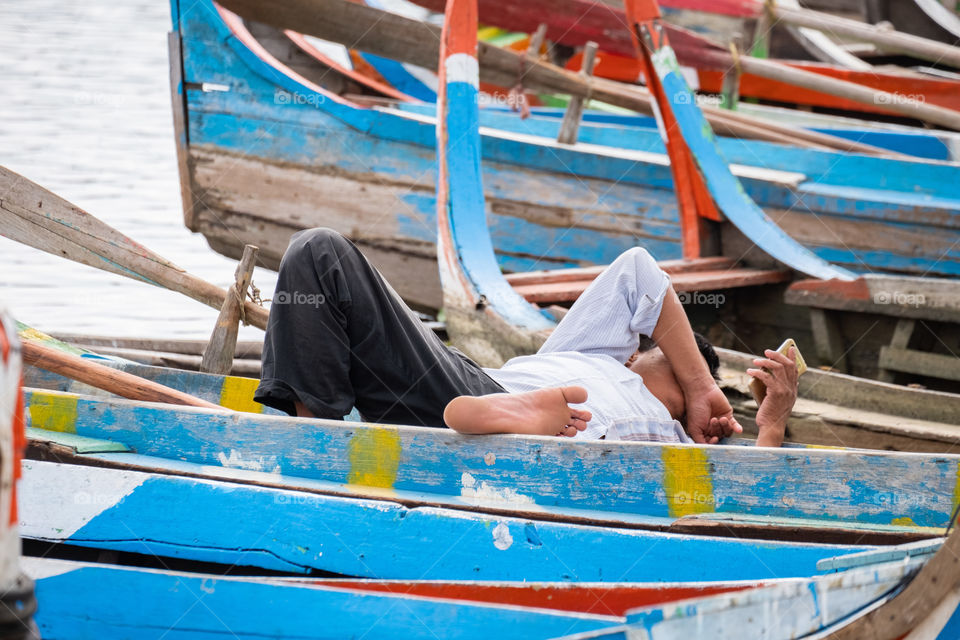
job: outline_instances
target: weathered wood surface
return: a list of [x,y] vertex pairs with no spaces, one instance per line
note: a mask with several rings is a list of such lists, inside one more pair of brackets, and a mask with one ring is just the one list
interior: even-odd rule
[[884,21],[890,22],[897,30],[956,46],[960,43],[960,16],[949,8],[949,3],[935,0],[913,0],[906,2],[894,0],[866,0],[865,7],[867,21],[875,24]]
[[203,373],[227,374],[232,369],[240,322],[247,324],[243,308],[251,282],[259,249],[252,245],[245,245],[241,259],[236,268],[234,285],[230,289],[218,316],[215,328],[203,352],[200,369]]
[[960,281],[953,279],[925,278],[877,275],[869,275],[852,282],[802,280],[792,284],[788,289],[784,297],[786,303],[812,307],[955,323],[960,321]]
[[[633,629],[645,630],[648,638],[655,640],[675,640],[692,637],[702,628],[710,628],[711,637],[721,640],[731,640],[746,637],[761,637],[782,639],[804,637],[845,624],[849,616],[884,600],[900,583],[918,569],[922,561],[882,564],[832,575],[763,587],[740,593],[720,595],[686,602],[679,606],[654,607],[627,612],[627,626]],[[897,634],[845,635],[860,638],[895,638]],[[827,632],[824,637],[834,637]]]
[[960,534],[955,528],[938,552],[925,563],[914,578],[903,589],[881,605],[873,608],[825,637],[831,640],[842,640],[868,637],[880,640],[893,640],[924,626],[924,631],[913,637],[932,637],[943,630],[943,626],[952,622],[949,635],[935,637],[955,637],[960,628],[960,620],[954,612],[960,602]]
[[218,405],[183,392],[134,375],[130,373],[113,369],[92,361],[27,340],[22,343],[22,353],[24,362],[57,374],[82,382],[128,399],[216,409],[221,409]]
[[955,504],[959,456],[809,448],[768,448],[562,441],[555,438],[508,436],[468,437],[449,430],[303,419],[152,405],[123,400],[89,398],[67,393],[34,390],[26,392],[29,426],[119,442],[144,455],[233,468],[247,468],[336,483],[355,490],[403,492],[450,505],[592,518],[597,521],[669,524],[686,516],[712,512],[815,520],[844,526],[929,531],[945,526]]
[[[789,271],[774,269],[753,269],[742,267],[720,270],[704,270],[671,274],[671,284],[677,293],[698,292],[706,292],[761,285],[787,281],[792,277]],[[573,302],[584,292],[594,279],[589,272],[586,278],[554,281],[550,283],[533,283],[513,286],[527,301],[543,305],[562,302]]]
[[[61,341],[90,348],[104,347],[121,348],[201,356],[207,341],[199,339],[178,339],[139,337],[122,337],[61,332],[52,332],[51,336]],[[244,358],[257,359],[261,357],[263,342],[256,340],[237,341],[236,350],[236,356]]]
[[[185,294],[205,304],[219,308],[227,295],[226,291],[190,274],[139,244],[93,216],[26,178],[0,166],[0,231],[4,236],[50,253],[101,269]],[[245,302],[245,311],[252,324],[261,328],[266,326],[267,310],[250,302]]]
[[[882,28],[845,18],[798,8],[788,7],[774,4],[770,9],[777,18],[792,25],[826,30],[834,34],[856,40],[873,44],[887,52],[900,53],[931,62],[960,68],[960,48],[910,34]],[[914,4],[910,1],[903,4]]]
[[[563,117],[557,138],[558,142],[565,144],[575,144],[576,142],[585,103],[589,98],[578,96],[572,96]],[[591,41],[585,46],[580,73],[588,81],[593,72],[598,45]],[[544,24],[544,32],[546,29]]]
[[626,583],[572,582],[552,583],[536,582],[464,581],[427,581],[324,579],[289,578],[281,579],[285,583],[303,583],[326,587],[343,588],[366,592],[394,593],[406,596],[416,596],[529,607],[605,615],[623,616],[630,609],[715,594],[741,591],[756,584],[748,582],[688,582]]
[[[556,41],[577,47],[590,40],[596,40],[603,50],[623,56],[632,56],[634,52],[620,2],[612,7],[581,0],[569,0],[565,2],[534,2],[527,0],[520,9],[513,9],[501,0],[491,0],[480,4],[481,20],[485,23],[526,32],[532,20],[548,20],[548,36]],[[866,89],[857,84],[814,72],[811,65],[790,65],[744,56],[739,61],[744,71],[758,77],[812,89],[828,95],[838,95],[874,111],[879,106],[956,129],[960,119],[951,109],[912,99],[911,83],[906,79],[901,81],[899,95],[874,89]],[[735,65],[729,50],[682,28],[663,25],[675,47],[682,63],[690,67],[723,70]],[[441,0],[418,0],[417,4],[436,10]],[[803,9],[779,8],[785,12],[809,14]],[[960,50],[937,43],[930,44],[954,50],[947,55],[959,55]],[[860,25],[867,30],[875,31],[871,26]]]
[[[286,3],[281,7],[268,7],[250,0],[226,0],[222,5],[246,18],[284,29],[292,29],[392,59],[431,69],[437,69],[439,56],[440,27],[343,0],[298,0]],[[516,83],[518,70],[523,69],[523,85],[527,90],[550,93],[555,92],[592,98],[603,102],[651,113],[649,94],[640,89],[594,78],[588,84],[576,74],[542,62],[521,62],[519,54],[481,42],[478,52],[482,81],[509,88]],[[722,134],[808,146],[876,152],[867,146],[833,139],[828,135],[806,132],[766,123],[760,124],[738,115],[711,110],[709,114],[710,122]]]
[[[188,76],[244,85],[243,96],[258,96],[253,104],[232,91],[218,94],[190,91],[192,155],[197,159],[197,181],[202,184],[207,212],[199,228],[218,250],[236,254],[230,247],[239,242],[259,242],[268,263],[276,265],[290,235],[300,227],[331,226],[355,240],[407,299],[438,306],[439,291],[434,264],[435,205],[431,148],[436,120],[428,116],[395,121],[397,113],[348,109],[305,86],[277,78],[277,70],[245,55],[238,42],[225,37],[231,51],[209,44],[220,39],[204,36],[215,24],[203,2],[181,22],[189,59]],[[659,258],[679,257],[673,193],[655,187],[671,184],[665,161],[655,171],[649,156],[565,149],[551,140],[532,144],[485,135],[483,164],[493,238],[501,267],[511,270],[610,262],[618,253],[640,242]],[[822,196],[826,167],[836,176],[883,176],[909,182],[910,190],[944,170],[934,166],[908,172],[906,167],[868,167],[841,156],[818,158],[818,173],[772,189],[748,179],[744,187],[778,218],[791,209],[815,212],[841,240],[836,247],[820,248],[824,236],[806,213],[792,214],[790,233],[807,233],[803,241],[844,264],[867,264],[875,268],[955,268],[949,256],[954,232],[902,234],[913,226],[952,224],[946,211],[910,211],[909,221],[888,203],[852,208],[856,200]],[[779,148],[761,158],[793,170],[808,161]],[[288,105],[280,112],[273,97],[279,91],[316,98],[316,105]],[[242,133],[267,126],[274,132],[270,149],[261,151],[253,138]],[[863,220],[861,211],[883,211],[885,216],[905,218],[906,226]],[[863,247],[863,238],[898,238],[897,243],[876,252]],[[651,148],[659,136],[652,130],[638,134],[631,148]],[[756,149],[744,149],[738,158],[724,145],[724,154],[733,162],[756,162]],[[936,259],[918,266],[914,257],[901,257],[917,246]],[[376,151],[356,174],[357,153],[373,146]],[[531,257],[531,247],[554,247],[539,263]],[[857,193],[862,199],[887,199],[889,193],[869,190]],[[583,124],[581,142],[604,129]],[[302,136],[304,129],[326,132],[323,139]],[[239,156],[238,152],[263,154],[257,161]],[[617,131],[619,142],[635,138]],[[622,178],[615,186],[611,174]],[[556,136],[556,122],[548,135]]]
[[[351,499],[219,481],[26,460],[23,465],[21,531],[27,539],[299,573],[318,570],[341,575],[384,579],[455,580],[599,581],[604,582],[649,581],[768,580],[772,578],[814,575],[819,560],[867,549],[863,546],[759,542],[567,524],[431,508],[408,508],[392,501]],[[705,553],[714,560],[708,564],[701,561]],[[624,557],[644,560],[625,564]]]
[[227,636],[239,639],[268,638],[326,639],[357,638],[377,639],[408,638],[471,640],[490,638],[547,638],[566,633],[593,629],[619,621],[616,617],[414,597],[269,579],[211,575],[27,557],[24,562],[27,573],[36,580],[36,588],[43,605],[36,620],[43,638],[51,640],[99,640],[105,638],[132,640],[155,640],[160,637],[188,640],[215,640]]

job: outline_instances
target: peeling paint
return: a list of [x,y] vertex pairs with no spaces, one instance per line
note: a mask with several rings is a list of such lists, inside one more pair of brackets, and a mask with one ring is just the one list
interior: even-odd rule
[[492,532],[495,547],[502,551],[511,547],[513,543],[513,538],[510,533],[509,528],[504,522],[499,522],[494,528]]

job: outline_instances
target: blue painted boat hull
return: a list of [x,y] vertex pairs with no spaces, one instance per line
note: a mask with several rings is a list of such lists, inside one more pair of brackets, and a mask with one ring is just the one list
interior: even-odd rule
[[[359,242],[405,298],[419,306],[437,308],[440,299],[435,260],[435,127],[432,117],[395,110],[363,108],[318,92],[268,64],[233,35],[209,0],[203,0],[181,15],[178,2],[172,3],[182,51],[188,189],[199,204],[187,212],[187,226],[204,234],[215,249],[235,256],[246,241],[257,244],[268,263],[276,266],[291,233],[307,226],[330,226]],[[641,244],[661,259],[680,258],[680,230],[670,174],[658,135],[649,129],[587,124],[581,130],[599,145],[560,146],[549,140],[543,120],[527,125],[509,114],[490,114],[498,129],[482,132],[483,176],[493,242],[501,267],[511,271],[608,263],[625,249]],[[721,147],[728,160],[791,173],[742,177],[746,192],[789,233],[828,260],[859,270],[884,270],[947,275],[960,275],[959,200],[951,189],[960,179],[960,169],[955,165],[911,163],[726,140]]]

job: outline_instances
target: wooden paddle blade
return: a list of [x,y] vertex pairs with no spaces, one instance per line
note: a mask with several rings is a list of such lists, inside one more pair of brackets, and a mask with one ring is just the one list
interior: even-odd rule
[[[136,242],[94,216],[28,179],[0,165],[0,234],[29,246],[94,267],[179,292],[215,308],[220,309],[227,295],[226,291],[191,274]],[[267,309],[246,301],[245,306],[246,319],[255,326],[265,328],[268,315]]]
[[29,246],[94,267],[161,286],[128,266],[134,261],[151,261],[168,269],[183,272],[180,268],[139,244],[97,218],[30,180],[0,165],[0,234]]

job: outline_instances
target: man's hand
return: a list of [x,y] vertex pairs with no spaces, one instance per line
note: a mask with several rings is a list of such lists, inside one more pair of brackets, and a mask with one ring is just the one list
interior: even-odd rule
[[686,409],[686,424],[687,430],[692,439],[697,443],[716,444],[721,438],[742,432],[742,428],[733,417],[733,411],[721,389],[712,381],[702,384],[696,388],[684,389]]
[[765,350],[766,358],[757,358],[752,361],[758,368],[747,369],[746,373],[764,383],[766,387],[766,395],[758,409],[756,420],[759,431],[757,446],[780,446],[783,441],[786,425],[796,400],[799,376],[796,365],[796,349],[791,346],[788,357],[774,350]]

